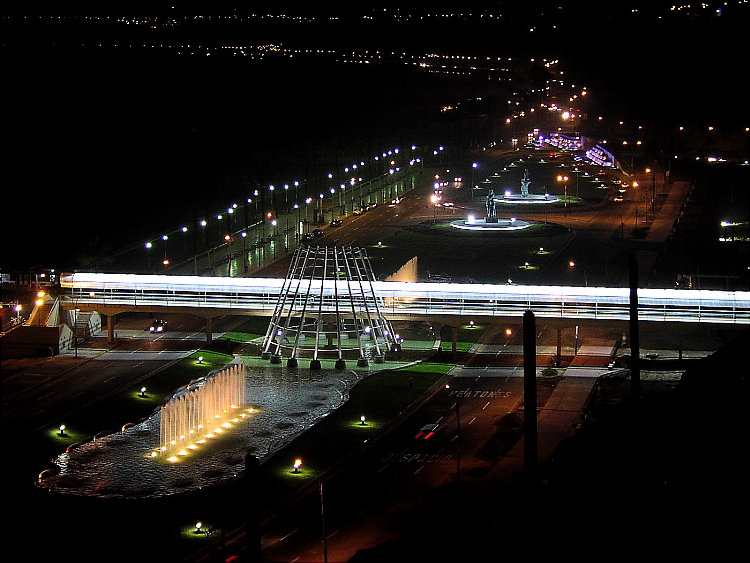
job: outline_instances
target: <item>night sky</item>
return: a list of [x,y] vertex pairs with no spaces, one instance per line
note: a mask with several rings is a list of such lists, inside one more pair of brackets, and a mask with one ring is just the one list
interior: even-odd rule
[[[317,25],[281,24],[255,20],[238,25],[169,26],[153,28],[77,19],[55,22],[43,16],[77,14],[159,14],[161,6],[174,17],[198,13],[245,14],[258,8],[242,2],[147,2],[142,10],[133,2],[81,2],[17,6],[14,13],[41,14],[37,19],[14,17],[12,8],[3,8],[1,52],[5,86],[3,194],[4,224],[19,236],[4,246],[2,265],[40,265],[49,261],[68,261],[78,246],[135,240],[181,223],[185,209],[224,205],[235,196],[238,173],[249,181],[266,182],[285,171],[270,168],[279,150],[311,171],[318,146],[333,146],[326,154],[335,159],[337,146],[357,138],[362,150],[378,149],[395,138],[410,142],[433,108],[479,92],[475,83],[432,83],[423,77],[306,63],[294,66],[254,65],[155,55],[149,50],[122,47],[162,42],[266,41],[302,47],[377,49],[559,58],[573,80],[586,84],[608,110],[635,119],[732,122],[745,117],[742,71],[743,37],[748,10],[726,7],[720,17],[708,10],[696,15],[663,17],[662,3],[517,2],[461,2],[462,14],[503,13],[503,22],[489,26],[452,18],[426,24],[380,22],[370,25],[336,22]],[[423,14],[422,6],[429,5],[429,12],[451,9],[451,3],[356,3],[360,13]],[[347,14],[333,2],[310,4],[274,2],[276,13]],[[631,6],[643,5],[641,13],[627,14]]]

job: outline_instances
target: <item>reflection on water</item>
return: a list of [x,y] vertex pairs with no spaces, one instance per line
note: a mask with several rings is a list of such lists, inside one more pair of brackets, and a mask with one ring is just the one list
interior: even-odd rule
[[200,489],[238,476],[244,469],[244,455],[251,450],[262,462],[345,401],[358,376],[354,371],[289,369],[278,367],[262,367],[247,369],[246,395],[249,406],[255,407],[253,414],[216,440],[176,463],[148,458],[148,454],[159,446],[159,410],[145,421],[116,433],[85,444],[52,460],[61,468],[59,475],[44,480],[40,485],[56,492],[77,495],[108,497],[155,497]]

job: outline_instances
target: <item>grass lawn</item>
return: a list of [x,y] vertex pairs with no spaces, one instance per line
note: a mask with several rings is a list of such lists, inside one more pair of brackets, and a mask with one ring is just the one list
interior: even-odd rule
[[[311,429],[296,439],[263,465],[261,471],[270,494],[269,498],[290,493],[305,480],[312,479],[353,454],[368,440],[372,438],[449,371],[454,364],[423,363],[393,370],[378,372],[360,381],[352,390],[348,401]],[[293,472],[294,459],[302,459],[302,465],[298,473]],[[361,423],[361,416],[365,416],[365,424]]]
[[162,369],[147,380],[134,385],[132,389],[122,391],[105,398],[65,419],[65,434],[61,436],[58,427],[43,430],[31,439],[35,441],[34,456],[44,460],[54,457],[70,445],[80,441],[86,441],[98,434],[107,434],[121,429],[124,424],[137,422],[149,416],[153,410],[162,404],[179,388],[224,366],[232,360],[234,356],[206,350],[199,351]]

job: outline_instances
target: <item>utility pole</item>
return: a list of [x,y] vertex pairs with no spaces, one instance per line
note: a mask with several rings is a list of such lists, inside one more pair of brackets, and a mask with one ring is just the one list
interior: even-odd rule
[[[246,516],[246,533],[245,533],[247,553],[247,561],[251,563],[261,563],[261,546],[260,515],[256,503],[251,500],[248,504]],[[258,458],[248,452],[245,458],[245,487],[247,492],[246,499],[252,499],[257,498],[257,493],[260,488],[260,463]]]
[[538,447],[537,426],[537,399],[536,376],[536,341],[535,318],[534,314],[531,310],[524,312],[523,323],[524,406],[524,470],[528,481],[537,478]]
[[636,259],[634,255],[630,253],[629,260],[630,311],[629,327],[630,329],[630,346],[631,350],[630,357],[631,389],[631,395],[635,398],[640,397],[640,347],[639,334],[638,311],[638,297],[637,293],[638,285],[638,268]]

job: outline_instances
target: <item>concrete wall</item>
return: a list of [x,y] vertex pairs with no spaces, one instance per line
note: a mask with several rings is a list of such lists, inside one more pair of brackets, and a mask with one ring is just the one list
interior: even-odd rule
[[102,328],[102,322],[101,315],[96,312],[84,313],[80,311],[76,314],[71,311],[60,309],[58,301],[53,301],[37,307],[27,323],[17,327],[4,334],[0,340],[0,354],[1,358],[47,357],[57,355],[75,347],[74,330],[79,342],[99,334]]

